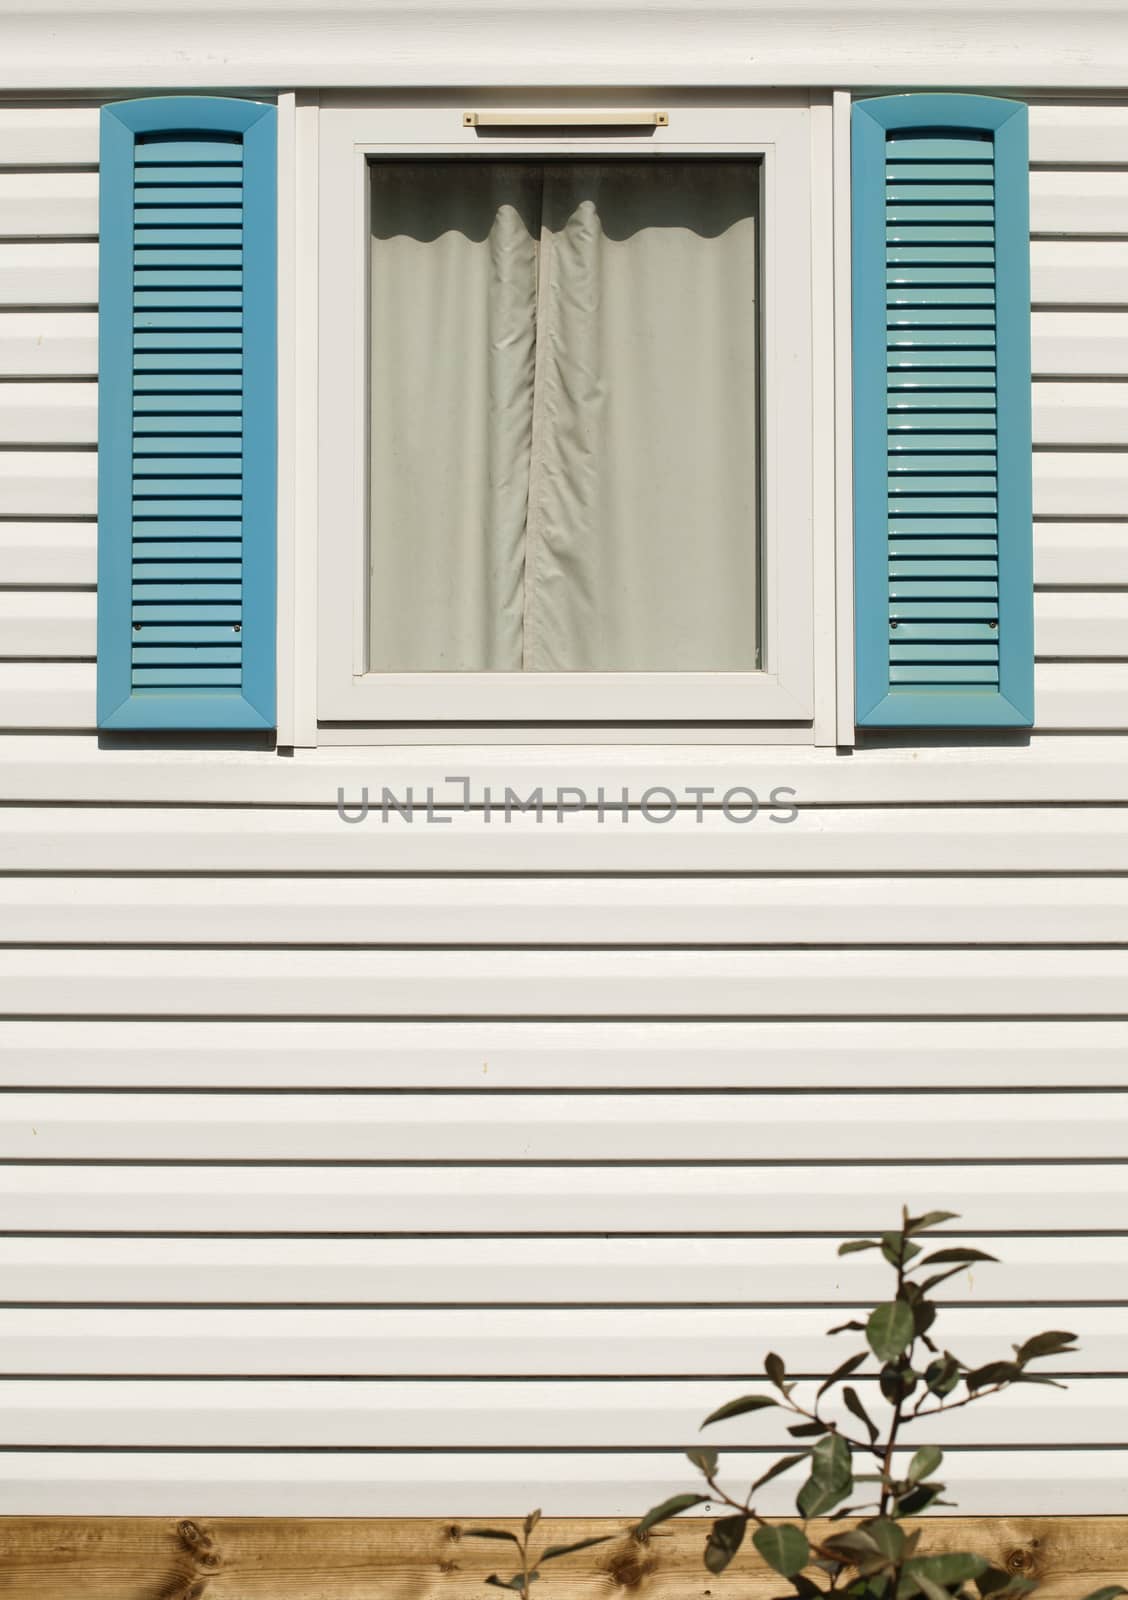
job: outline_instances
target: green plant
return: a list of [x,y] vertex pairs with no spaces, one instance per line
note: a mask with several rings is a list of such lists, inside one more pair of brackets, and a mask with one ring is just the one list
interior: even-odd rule
[[540,1577],[539,1566],[543,1563],[608,1541],[609,1535],[592,1537],[567,1545],[549,1546],[531,1561],[528,1542],[541,1517],[540,1509],[530,1513],[524,1518],[522,1536],[508,1530],[489,1528],[473,1528],[464,1530],[463,1536],[511,1542],[517,1546],[521,1562],[521,1570],[507,1580],[493,1573],[484,1580],[489,1585],[511,1590],[528,1600],[530,1585]]
[[[756,1412],[781,1409],[795,1418],[787,1430],[797,1440],[809,1441],[762,1472],[741,1500],[718,1485],[719,1457],[717,1450],[691,1450],[687,1458],[703,1476],[709,1492],[679,1494],[650,1510],[633,1531],[641,1538],[657,1525],[708,1501],[728,1508],[713,1524],[704,1549],[704,1565],[713,1574],[723,1573],[742,1546],[749,1528],[758,1557],[791,1585],[797,1600],[812,1600],[833,1593],[860,1600],[1023,1600],[1038,1584],[994,1567],[987,1558],[968,1552],[920,1553],[921,1529],[907,1532],[901,1521],[947,1502],[936,1474],[943,1460],[940,1449],[926,1445],[904,1462],[901,1432],[909,1425],[974,1404],[1019,1383],[1062,1384],[1029,1370],[1031,1362],[1074,1352],[1073,1333],[1046,1331],[1012,1347],[1014,1355],[971,1368],[933,1338],[939,1308],[929,1296],[940,1284],[972,1264],[996,1260],[979,1249],[945,1245],[926,1254],[925,1233],[957,1216],[942,1210],[911,1217],[905,1209],[900,1228],[875,1239],[851,1239],[839,1246],[839,1255],[878,1249],[896,1274],[892,1298],[874,1308],[865,1321],[850,1320],[828,1332],[864,1334],[867,1346],[840,1363],[803,1405],[779,1355],[768,1354],[764,1371],[775,1393],[748,1394],[720,1406],[700,1426]],[[801,1523],[769,1523],[752,1505],[757,1490],[775,1478],[802,1467],[807,1472],[796,1501]],[[889,1411],[880,1429],[850,1378],[876,1360],[878,1385]],[[854,1525],[816,1534],[810,1520],[824,1517]],[[1116,1584],[1096,1591],[1085,1600],[1114,1600],[1128,1591]],[[849,1418],[823,1415],[834,1390]],[[848,1505],[859,1485],[873,1485],[872,1497]]]

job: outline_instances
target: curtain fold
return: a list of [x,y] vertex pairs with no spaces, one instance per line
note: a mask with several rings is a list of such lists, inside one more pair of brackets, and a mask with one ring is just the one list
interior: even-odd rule
[[754,670],[758,664],[757,535],[757,171],[750,162],[621,161],[375,163],[372,169],[370,671],[507,670],[555,671]]

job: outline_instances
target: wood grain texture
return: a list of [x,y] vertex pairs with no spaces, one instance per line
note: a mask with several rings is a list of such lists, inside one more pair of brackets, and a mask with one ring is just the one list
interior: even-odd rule
[[[372,1600],[373,1595],[414,1600],[480,1600],[484,1577],[504,1566],[497,1544],[465,1537],[464,1525],[453,1519],[204,1519],[188,1515],[178,1518],[79,1518],[9,1517],[0,1523],[0,1593],[13,1600],[161,1600]],[[707,1520],[695,1518],[668,1524],[641,1543],[630,1536],[628,1519],[547,1519],[540,1527],[546,1544],[609,1534],[614,1540],[554,1565],[541,1585],[563,1600],[704,1600],[709,1595],[739,1594],[749,1600],[769,1600],[780,1581],[745,1553],[724,1580],[711,1579],[701,1562]],[[975,1549],[1006,1569],[1038,1578],[1040,1600],[1071,1600],[1099,1586],[1123,1581],[1128,1571],[1128,1519],[1115,1517],[997,1518],[935,1517],[921,1524],[928,1551]],[[490,1519],[516,1531],[517,1519]]]

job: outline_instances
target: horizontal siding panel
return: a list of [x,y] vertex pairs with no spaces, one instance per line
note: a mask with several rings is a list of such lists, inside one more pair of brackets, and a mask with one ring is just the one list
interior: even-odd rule
[[92,729],[95,723],[95,666],[82,663],[25,663],[11,664],[0,662],[0,728],[57,729],[69,728]]
[[334,946],[621,944],[625,945],[950,944],[1123,943],[1128,925],[1128,880],[1121,878],[683,878],[420,879],[40,878],[0,878],[0,942],[16,944],[172,944]]
[[[879,1160],[894,1150],[901,1161],[936,1160],[957,1151],[964,1159],[1116,1159],[1128,1145],[1128,1094],[944,1095],[923,1118],[913,1095],[569,1095],[558,1100],[518,1095],[392,1095],[11,1094],[3,1096],[0,1161],[107,1160],[457,1162],[746,1161]],[[693,985],[693,966],[719,958],[687,957],[686,989]],[[1081,965],[1072,951],[1055,955],[1063,969]],[[443,985],[443,959],[433,956],[434,983]],[[1094,952],[1090,970],[1115,957]],[[975,998],[965,980],[964,1004],[971,1010]],[[979,963],[990,970],[992,958],[979,953]],[[515,958],[497,955],[499,970]],[[829,1009],[812,996],[808,1008]],[[622,957],[604,957],[612,969]],[[637,965],[660,962],[653,954]]]
[[[7,1382],[0,1383],[7,1446],[227,1447],[592,1449],[610,1442],[648,1449],[673,1447],[695,1434],[703,1417],[733,1397],[731,1385],[714,1382],[353,1382],[228,1383],[186,1382]],[[1067,1394],[1033,1386],[999,1395],[988,1409],[973,1407],[913,1423],[913,1445],[1030,1447],[1122,1445],[1128,1434],[1128,1382],[1108,1379],[1074,1382]],[[710,1429],[709,1439],[717,1447],[792,1449],[781,1412],[726,1421]],[[884,1431],[891,1413],[872,1382],[858,1385],[878,1427]],[[832,1395],[821,1410],[850,1434],[864,1432]]]
[[[62,378],[91,379],[97,372],[97,319],[94,313],[82,311],[0,311],[0,378]],[[52,392],[57,397],[55,402],[64,408],[72,397],[72,387],[52,386]],[[13,409],[20,405],[20,394],[5,388],[5,398]],[[34,414],[45,404],[33,395],[26,403]],[[64,444],[70,442],[61,436],[44,442]],[[89,384],[89,394],[94,395],[94,386]]]
[[[917,1210],[948,1208],[956,1195],[968,1223],[989,1233],[1022,1228],[1037,1232],[1128,1231],[1128,1163],[1037,1164],[1026,1160],[1019,1164],[887,1165],[823,1164],[814,1183],[810,1165],[610,1166],[582,1172],[553,1165],[427,1167],[363,1165],[308,1167],[31,1165],[0,1167],[0,1211],[6,1231],[235,1233],[338,1234],[439,1232],[580,1234],[743,1233],[804,1233],[841,1234],[887,1228],[906,1200]],[[794,1259],[827,1274],[838,1264],[821,1241],[812,1246],[790,1238],[784,1244]],[[1008,1238],[1000,1247],[1008,1260],[1027,1246]],[[699,1049],[702,1074],[709,1075],[709,1055]]]
[[44,103],[31,108],[0,108],[0,159],[6,167],[94,166],[98,159],[99,112],[96,107],[67,108]]
[[1128,241],[1084,240],[1035,240],[1031,246],[1031,283],[1033,303],[1037,306],[1123,306],[1128,304],[1126,277],[1128,273]]
[[[18,384],[0,382],[0,438],[5,444],[94,445],[97,433],[97,385],[87,382],[38,384],[22,382]],[[11,348],[0,344],[0,364],[12,359]],[[37,360],[42,347],[36,347],[35,355]]]
[[1035,311],[1031,317],[1032,365],[1036,378],[1063,376],[1079,377],[1122,376],[1128,372],[1128,312]]
[[1035,674],[1035,702],[1036,724],[1040,729],[1078,730],[1121,729],[1128,727],[1128,669],[1122,664],[1070,664],[1044,663],[1037,666]]
[[[390,1454],[148,1453],[0,1452],[0,1493],[8,1515],[41,1514],[47,1502],[53,1515],[182,1515],[187,1505],[197,1517],[272,1516],[372,1517],[475,1516],[507,1515],[530,1499],[530,1484],[556,1517],[605,1515],[630,1518],[691,1484],[683,1456],[665,1450],[654,1453],[395,1452]],[[948,1492],[964,1514],[1009,1515],[1122,1514],[1128,1506],[1128,1451],[1019,1449],[954,1451],[945,1461]],[[794,1514],[794,1486],[778,1479],[757,1495],[757,1508],[767,1515]],[[730,1455],[733,1473],[749,1478],[763,1465],[763,1457],[751,1455],[744,1468]]]
[[[1128,871],[1128,809],[1103,805],[1079,809],[964,807],[807,809],[786,825],[763,817],[742,826],[711,810],[698,822],[691,810],[660,826],[632,813],[627,823],[589,811],[538,824],[532,815],[484,821],[480,813],[451,811],[449,824],[410,823],[395,815],[348,826],[331,810],[274,809],[238,810],[174,807],[69,808],[46,806],[0,810],[0,871],[303,873],[451,872],[864,873],[1020,873]],[[1112,682],[1122,669],[1070,667],[1043,669],[1065,673],[1105,672]]]
[[0,451],[0,516],[24,517],[30,515],[53,517],[93,515],[96,509],[97,459],[92,451]]
[[[687,786],[707,786],[703,806],[712,814],[733,785],[751,785],[768,814],[772,789],[782,786],[781,806],[927,805],[1053,802],[1128,800],[1128,738],[1109,735],[1072,738],[1024,736],[1022,743],[915,744],[912,734],[904,743],[862,744],[848,757],[811,744],[752,748],[739,745],[511,745],[331,747],[298,751],[282,760],[270,749],[211,751],[205,761],[196,748],[101,746],[95,736],[0,735],[0,792],[11,800],[152,803],[182,807],[253,806],[267,817],[278,808],[310,806],[334,811],[339,785],[351,806],[366,784],[377,816],[382,785],[403,799],[409,786],[421,800],[430,785],[437,806],[462,806],[465,786],[450,777],[465,773],[472,807],[480,809],[487,784],[496,798],[509,786],[522,796],[541,786],[551,808],[558,785],[580,786],[594,807],[598,785],[614,800],[625,785],[635,808],[648,787],[669,786],[690,816],[698,805]],[[1064,524],[1040,526],[1039,539],[1113,538],[1118,525]],[[363,827],[338,830],[356,835],[379,825],[371,821]],[[768,831],[783,834],[793,825],[772,824]],[[601,830],[623,829],[615,816]]]
[[1077,101],[1071,104],[1031,104],[1029,111],[1030,160],[1034,163],[1098,167],[1102,165],[1128,165],[1128,106]]
[[1063,383],[1041,378],[1033,383],[1033,438],[1035,445],[1099,446],[1112,445],[1123,447],[1128,439],[1128,382],[1092,381]]
[[[460,1238],[192,1239],[0,1238],[4,1301],[12,1303],[374,1305],[427,1302],[557,1304],[571,1303],[860,1304],[888,1297],[891,1276],[884,1261],[840,1262],[830,1240],[772,1240],[700,1238]],[[1052,1282],[1054,1301],[1109,1302],[1127,1298],[1128,1242],[1114,1239],[984,1239],[981,1247],[1002,1257],[998,1265],[981,1265],[948,1281],[942,1298],[967,1303],[1037,1303]],[[1054,1370],[1086,1371],[1088,1355],[1055,1361]],[[823,1360],[835,1366],[841,1357],[829,1345]]]
[[[1032,171],[1030,177],[1030,225],[1034,235],[1128,235],[1128,172],[1098,169],[1091,171]],[[1087,134],[1090,165],[1105,157],[1098,147],[1099,133],[1091,127]],[[1037,149],[1038,135],[1031,129],[1032,146]]]
[[1039,658],[1128,658],[1128,593],[1054,592],[1035,595],[1035,647]]
[[0,305],[15,307],[63,306],[95,306],[98,298],[98,247],[96,243],[60,242],[55,241],[48,243],[0,243]]
[[49,659],[85,657],[93,660],[96,650],[95,595],[91,592],[49,591],[0,592],[0,650],[5,656]]
[[1048,451],[1035,452],[1033,468],[1035,516],[1077,517],[1081,516],[1122,517],[1128,512],[1128,449],[1123,452]]
[[1049,1022],[933,1021],[679,1022],[662,1021],[394,1023],[386,1022],[243,1022],[234,1030],[228,1022],[0,1021],[0,1085],[7,1087],[179,1087],[192,1089],[250,1087],[525,1089],[684,1088],[689,1060],[695,1088],[780,1088],[1000,1087],[1061,1088],[1061,1061],[1070,1060],[1070,1086],[1128,1088],[1128,1022],[1060,1020]]
[[[98,178],[94,172],[0,172],[0,239],[41,239],[96,235],[98,231]],[[0,159],[8,162],[8,151],[0,131]]]
[[1128,1009],[1128,950],[955,950],[934,951],[554,951],[548,952],[196,951],[47,951],[5,952],[0,960],[0,1009],[12,1015],[198,1015],[203,1005],[212,1016],[758,1016],[815,1015],[1119,1016]]
[[0,522],[0,585],[45,586],[64,586],[93,585],[96,579],[96,528],[93,522],[17,522]]
[[[753,1311],[694,1307],[692,1311],[560,1309],[511,1310],[442,1306],[433,1310],[143,1308],[0,1309],[6,1376],[273,1376],[372,1377],[390,1374],[389,1362],[409,1360],[406,1371],[426,1375],[521,1372],[552,1376],[570,1372],[569,1360],[584,1356],[598,1365],[580,1370],[611,1375],[634,1370],[637,1354],[623,1370],[617,1364],[629,1339],[645,1348],[652,1335],[661,1345],[664,1330],[679,1329],[676,1344],[667,1343],[665,1375],[704,1373],[740,1377],[759,1373],[765,1350],[783,1350],[793,1372],[819,1374],[842,1346],[828,1341],[826,1330],[843,1308],[758,1307]],[[961,1358],[975,1365],[1007,1353],[1016,1334],[1060,1325],[1063,1308],[955,1307],[944,1311],[943,1332]],[[1128,1357],[1128,1309],[1082,1306],[1068,1308],[1069,1323],[1092,1374],[1123,1375]],[[489,1348],[495,1338],[507,1359],[503,1367]],[[718,1332],[726,1343],[712,1346]]]
[[1042,523],[1034,527],[1034,558],[1036,583],[1043,585],[1073,585],[1095,587],[1128,586],[1128,521],[1103,523]]

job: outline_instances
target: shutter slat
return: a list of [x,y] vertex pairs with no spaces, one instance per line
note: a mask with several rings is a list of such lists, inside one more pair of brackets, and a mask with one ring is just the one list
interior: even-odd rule
[[108,423],[102,430],[107,500],[100,510],[109,606],[103,608],[100,642],[100,724],[113,727],[270,727],[273,723],[273,443],[274,343],[274,111],[248,102],[196,98],[109,106],[103,116],[103,373]]

